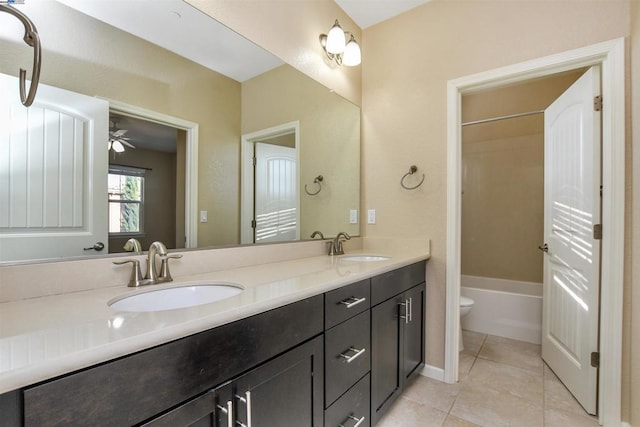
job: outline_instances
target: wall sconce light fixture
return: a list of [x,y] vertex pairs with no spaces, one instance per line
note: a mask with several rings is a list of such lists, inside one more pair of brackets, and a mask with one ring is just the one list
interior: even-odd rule
[[[335,61],[338,65],[355,66],[361,64],[361,50],[352,33],[343,31],[337,19],[334,24],[327,34],[320,34],[319,38],[320,43],[328,58]],[[347,42],[347,34],[350,36]]]

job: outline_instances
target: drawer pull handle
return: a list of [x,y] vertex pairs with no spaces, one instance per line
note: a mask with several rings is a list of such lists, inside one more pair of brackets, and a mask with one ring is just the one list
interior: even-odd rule
[[366,348],[359,350],[353,347],[350,347],[347,351],[355,352],[354,354],[350,356],[346,354],[342,353],[339,356],[343,358],[346,363],[350,363],[352,362],[362,355],[366,350]]
[[227,407],[226,408],[220,405],[217,405],[217,407],[221,412],[227,416],[227,426],[230,427],[234,427],[233,420],[233,405],[232,401],[228,401],[227,403]]
[[246,405],[246,412],[247,424],[245,424],[239,421],[235,422],[241,427],[252,427],[251,406],[251,394],[250,390],[245,392],[245,397],[239,395],[235,395],[238,400]]
[[366,301],[366,297],[359,298],[355,297],[351,297],[346,299],[339,302],[339,304],[341,304],[345,305],[347,309],[351,308],[365,301]]
[[365,416],[363,416],[360,418],[359,419],[353,416],[354,415],[349,415],[349,417],[343,423],[339,424],[339,427],[345,427],[346,422],[350,420],[356,421],[356,423],[351,427],[357,427],[365,421]]
[[405,320],[405,324],[407,324],[411,321],[410,306],[410,302],[409,300],[405,300],[405,302],[399,303],[398,302],[398,306],[402,306],[405,307],[405,315],[399,315],[400,318]]

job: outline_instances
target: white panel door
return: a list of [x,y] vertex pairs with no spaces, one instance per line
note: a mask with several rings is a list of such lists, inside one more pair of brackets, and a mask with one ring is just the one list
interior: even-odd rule
[[46,85],[39,85],[35,102],[27,109],[19,101],[17,79],[0,73],[0,261],[44,259],[94,254],[95,250],[84,250],[99,242],[105,244],[102,253],[106,253],[108,244],[106,183],[108,163],[107,141],[108,135],[108,102]]
[[254,242],[259,243],[295,240],[299,238],[299,225],[297,221],[298,196],[296,166],[296,149],[292,148],[263,143],[255,143],[255,221]]
[[591,367],[590,354],[598,351],[599,286],[600,248],[599,240],[594,239],[594,225],[600,223],[600,187],[601,183],[600,160],[600,112],[594,111],[594,97],[600,93],[599,69],[593,66],[545,111],[545,213],[544,222],[546,253],[544,260],[544,289],[542,355],[545,361],[589,413],[596,414],[597,388],[597,368]]

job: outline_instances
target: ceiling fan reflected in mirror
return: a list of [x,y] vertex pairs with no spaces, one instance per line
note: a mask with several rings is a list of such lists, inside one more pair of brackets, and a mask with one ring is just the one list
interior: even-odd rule
[[109,132],[108,150],[113,151],[117,153],[121,153],[125,151],[125,147],[134,149],[136,148],[133,144],[129,142],[130,138],[126,137],[125,134],[129,131],[124,129],[117,129],[117,123],[114,121],[112,121],[113,125],[111,130]]

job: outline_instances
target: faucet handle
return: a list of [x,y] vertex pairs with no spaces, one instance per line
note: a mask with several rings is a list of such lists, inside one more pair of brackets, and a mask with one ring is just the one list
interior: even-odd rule
[[140,268],[140,264],[139,260],[135,259],[128,259],[121,261],[113,261],[113,264],[118,265],[123,265],[128,263],[132,263],[132,269],[128,286],[131,287],[137,287],[141,285],[143,280]]
[[166,255],[160,255],[161,263],[160,279],[164,282],[172,281],[173,279],[170,273],[169,266],[169,259],[179,259],[184,256],[180,254],[168,254]]

